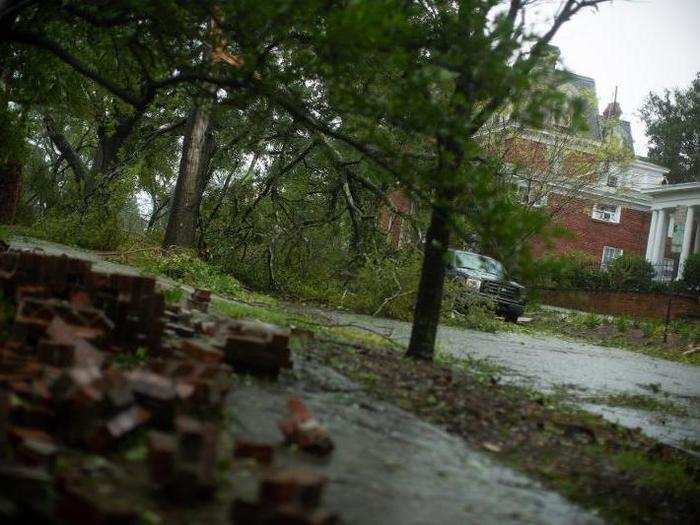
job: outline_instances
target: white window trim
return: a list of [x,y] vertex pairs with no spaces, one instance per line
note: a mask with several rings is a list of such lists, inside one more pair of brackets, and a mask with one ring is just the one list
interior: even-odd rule
[[[609,212],[604,212],[599,209],[600,204],[594,204],[592,211],[591,217],[596,220],[605,222],[619,224],[621,217],[621,205],[615,205],[616,210],[612,217],[609,219],[604,218],[601,214]],[[609,206],[615,206],[613,205],[606,205]]]
[[[605,268],[614,260],[624,255],[624,250],[622,249],[606,245],[604,246],[601,258],[601,268]],[[617,251],[618,255],[612,258],[606,263],[605,258],[606,250],[612,250]]]

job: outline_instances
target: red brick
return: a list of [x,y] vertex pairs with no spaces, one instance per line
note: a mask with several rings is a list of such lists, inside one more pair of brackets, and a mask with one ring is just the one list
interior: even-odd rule
[[234,458],[246,458],[253,459],[260,463],[268,464],[271,463],[274,455],[274,450],[273,445],[242,440],[236,440],[234,447]]
[[281,505],[291,503],[296,503],[308,508],[316,507],[319,503],[325,486],[328,480],[326,476],[305,470],[293,470],[281,470],[268,475],[261,481],[259,498],[261,503],[272,505]]
[[[610,315],[627,315],[639,318],[647,318],[666,319],[669,296],[657,293],[621,292],[590,290],[538,290],[542,303],[571,309]],[[691,317],[700,317],[700,298],[688,296],[672,296],[671,301],[671,310],[670,315],[672,319]]]
[[542,242],[537,240],[533,241],[533,253],[540,255],[547,253],[564,254],[574,251],[586,253],[598,260],[602,260],[603,248],[607,246],[622,249],[625,254],[645,255],[648,234],[651,217],[651,213],[622,206],[620,223],[611,223],[593,219],[591,215],[594,202],[583,199],[553,194],[549,198],[549,209],[562,209],[554,217],[554,223],[567,229],[571,235],[550,240],[553,246],[547,246]]

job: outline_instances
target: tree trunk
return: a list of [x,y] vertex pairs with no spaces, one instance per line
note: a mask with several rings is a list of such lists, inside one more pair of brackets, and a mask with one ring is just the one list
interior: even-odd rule
[[431,212],[431,220],[426,235],[423,261],[410,341],[406,355],[410,357],[431,360],[434,353],[436,335],[439,323],[446,268],[446,256],[449,245],[450,230],[447,221],[447,210],[434,205]]
[[22,187],[22,166],[19,162],[13,161],[8,161],[4,163],[0,163],[0,224],[13,224],[15,217]]
[[210,116],[208,110],[202,107],[196,107],[191,112],[188,118],[177,182],[171,202],[169,218],[163,243],[164,249],[174,245],[192,249],[195,245],[195,237],[202,194],[204,190],[204,181],[209,153],[207,138],[210,122]]

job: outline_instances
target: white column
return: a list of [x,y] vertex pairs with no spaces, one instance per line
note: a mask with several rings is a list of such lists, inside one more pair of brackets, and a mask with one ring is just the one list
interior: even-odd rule
[[686,260],[690,254],[691,244],[694,226],[694,206],[688,206],[686,213],[686,217],[684,229],[683,238],[679,263],[678,273],[676,277],[677,280],[682,278]]
[[700,220],[698,220],[698,222],[695,233],[695,237],[693,253],[700,253]]
[[655,234],[654,235],[654,248],[652,254],[652,260],[653,264],[660,264],[663,260],[665,252],[665,246],[668,229],[668,214],[666,209],[660,209],[657,221]]
[[645,256],[646,260],[652,262],[653,260],[653,252],[656,226],[658,219],[659,214],[658,210],[653,210],[650,224],[649,229],[648,237]]

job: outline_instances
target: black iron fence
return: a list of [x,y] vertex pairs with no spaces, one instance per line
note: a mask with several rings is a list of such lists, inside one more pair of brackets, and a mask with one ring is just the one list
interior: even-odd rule
[[669,260],[665,262],[660,264],[652,264],[654,271],[654,280],[661,282],[670,282],[675,280],[677,275],[677,269],[674,261]]

